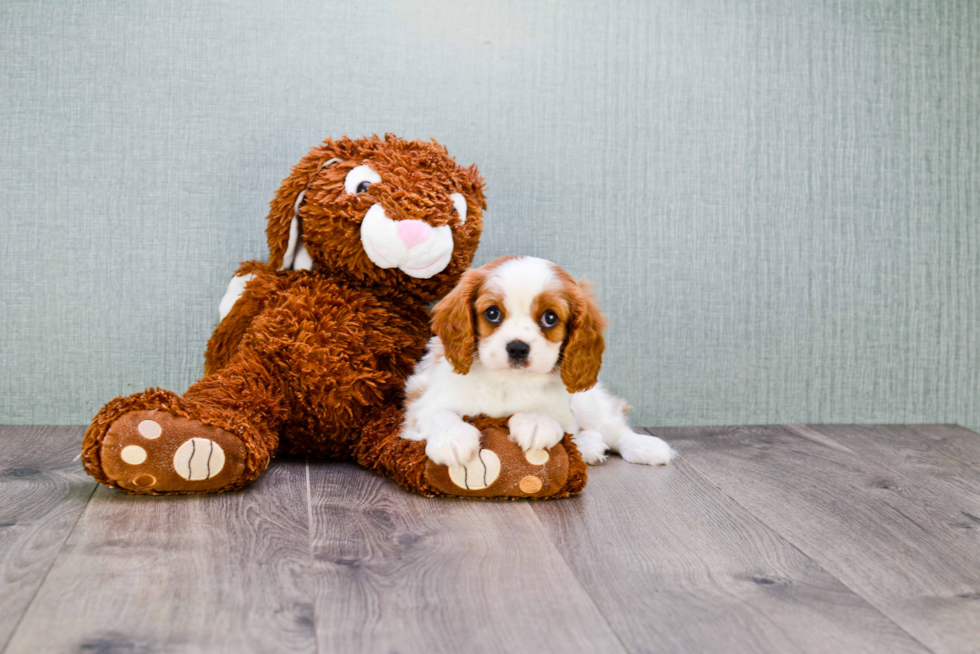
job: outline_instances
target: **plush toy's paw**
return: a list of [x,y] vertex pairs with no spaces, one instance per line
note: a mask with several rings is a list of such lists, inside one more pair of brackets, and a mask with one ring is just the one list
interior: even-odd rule
[[551,417],[539,413],[529,412],[522,412],[513,415],[508,422],[510,433],[510,438],[526,452],[549,449],[555,446],[562,440],[564,433],[560,423]]
[[652,465],[666,465],[676,456],[676,452],[664,441],[657,437],[630,432],[622,437],[617,446],[619,453],[624,460],[630,463]]
[[482,431],[479,453],[464,464],[451,466],[440,465],[433,461],[428,460],[425,476],[428,483],[442,493],[467,497],[500,498],[541,498],[553,496],[563,489],[569,476],[569,456],[561,442],[549,448],[525,451],[508,437],[508,430],[497,427],[486,427]]
[[600,432],[588,430],[582,430],[574,436],[574,441],[581,454],[584,461],[590,465],[595,465],[603,463],[607,457],[607,446]]
[[246,448],[238,437],[220,428],[205,425],[196,420],[175,416],[161,409],[126,412],[111,424],[101,446],[100,459],[102,469],[113,485],[137,493],[182,493],[213,492],[235,485],[245,473]]

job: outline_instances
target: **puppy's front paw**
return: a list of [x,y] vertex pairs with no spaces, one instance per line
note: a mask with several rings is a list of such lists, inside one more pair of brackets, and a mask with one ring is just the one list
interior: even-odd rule
[[437,433],[427,435],[425,451],[428,458],[438,464],[452,467],[466,464],[476,457],[480,447],[481,432],[472,425],[460,421],[457,423],[449,426]]
[[574,442],[581,454],[584,461],[590,465],[597,465],[603,463],[607,457],[606,455],[607,447],[604,441],[602,434],[596,431],[584,430],[576,434],[574,438]]
[[551,448],[561,441],[564,435],[564,430],[558,421],[548,416],[538,413],[528,413],[516,413],[509,419],[508,424],[510,432],[510,439],[519,445],[525,452],[536,450],[546,450]]
[[676,456],[676,452],[663,440],[653,436],[638,434],[634,432],[623,437],[619,444],[619,452],[623,459],[631,463],[651,465],[666,465]]

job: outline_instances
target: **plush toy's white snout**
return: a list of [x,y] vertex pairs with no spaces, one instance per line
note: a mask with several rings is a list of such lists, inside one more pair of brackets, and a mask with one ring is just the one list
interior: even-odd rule
[[411,220],[393,221],[386,216],[384,209],[380,204],[375,204],[367,212],[361,226],[360,235],[363,249],[374,264],[384,269],[398,268],[413,278],[428,279],[445,269],[451,258],[453,250],[453,239],[451,229],[448,225],[433,227],[421,220]]

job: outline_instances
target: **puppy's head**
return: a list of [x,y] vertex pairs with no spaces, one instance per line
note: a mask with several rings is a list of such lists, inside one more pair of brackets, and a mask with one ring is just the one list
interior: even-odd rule
[[447,358],[459,375],[468,373],[475,357],[490,370],[511,370],[518,374],[543,375],[560,372],[562,381],[571,393],[589,389],[596,383],[604,347],[602,332],[605,322],[588,290],[553,263],[532,257],[511,256],[498,259],[480,268],[467,271],[457,286],[433,309],[433,330],[442,342]]

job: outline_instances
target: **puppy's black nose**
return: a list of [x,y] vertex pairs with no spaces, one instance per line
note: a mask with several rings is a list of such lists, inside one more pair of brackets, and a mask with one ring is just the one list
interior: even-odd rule
[[523,361],[527,359],[530,351],[530,347],[527,343],[517,340],[509,342],[506,346],[506,350],[510,359],[516,362]]

